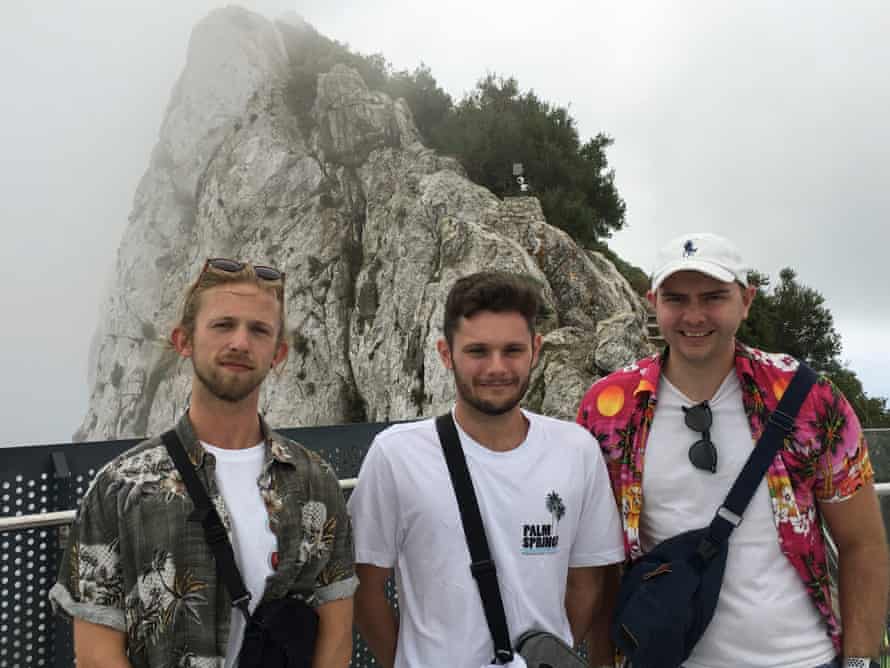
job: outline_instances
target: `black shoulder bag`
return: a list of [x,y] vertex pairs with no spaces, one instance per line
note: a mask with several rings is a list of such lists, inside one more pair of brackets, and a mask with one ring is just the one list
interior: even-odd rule
[[206,540],[214,556],[218,576],[228,591],[234,608],[239,609],[246,619],[244,638],[238,660],[238,668],[311,668],[318,626],[318,614],[299,598],[289,597],[263,602],[251,614],[249,610],[250,595],[245,587],[236,563],[232,546],[219,516],[186,453],[176,432],[171,430],[162,434],[162,440],[181,477],[195,507],[189,519],[201,521]]
[[[449,412],[436,418],[436,426],[459,507],[462,524],[471,558],[470,570],[478,586],[485,616],[494,644],[494,657],[491,663],[502,665],[513,660],[514,655],[496,572],[496,568],[491,556],[476,496],[452,414]],[[528,630],[518,638],[516,650],[531,668],[587,668],[587,663],[568,645],[558,636],[543,630]]]
[[720,509],[708,527],[682,533],[662,542],[631,565],[623,576],[611,629],[612,641],[630,661],[634,668],[677,668],[687,659],[710,623],[718,601],[727,557],[729,536],[740,523],[747,507],[785,438],[792,432],[797,413],[816,380],[816,372],[801,362],[799,368],[775,410],[769,415],[766,427]]

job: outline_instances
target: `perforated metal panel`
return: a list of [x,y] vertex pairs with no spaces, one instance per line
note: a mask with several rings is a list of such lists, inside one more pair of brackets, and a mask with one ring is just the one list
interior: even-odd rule
[[[0,668],[41,667],[52,665],[55,624],[45,594],[55,581],[55,555],[58,550],[58,532],[50,529],[32,529],[0,534]],[[5,517],[53,511],[55,499],[48,472],[4,466],[0,479],[0,514]]]
[[50,571],[47,556],[55,539],[50,531],[29,530],[7,535],[0,540],[1,566],[0,582],[4,595],[0,601],[0,667],[17,668],[21,666],[48,666],[54,624],[45,601],[45,593],[55,579],[55,575]]

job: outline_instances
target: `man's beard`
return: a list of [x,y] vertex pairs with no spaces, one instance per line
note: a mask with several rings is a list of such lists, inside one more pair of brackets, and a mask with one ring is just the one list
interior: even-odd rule
[[471,385],[462,378],[455,365],[453,371],[457,393],[463,401],[482,414],[494,417],[508,413],[519,404],[527,392],[530,382],[530,371],[519,384],[516,393],[504,399],[498,403],[480,398],[474,395]]
[[212,367],[207,373],[192,357],[193,370],[196,376],[212,395],[220,400],[232,403],[240,402],[251,394],[265,379],[266,373],[257,373],[255,369],[242,378],[236,377],[226,379]]

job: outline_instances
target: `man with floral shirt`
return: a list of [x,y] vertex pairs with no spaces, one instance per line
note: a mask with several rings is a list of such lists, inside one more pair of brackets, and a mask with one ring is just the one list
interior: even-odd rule
[[[272,431],[257,414],[260,386],[269,371],[284,361],[288,350],[284,337],[284,275],[274,268],[222,259],[210,259],[186,295],[181,318],[170,337],[174,349],[193,366],[190,407],[174,428],[225,525],[245,587],[251,593],[250,610],[262,602],[295,595],[317,610],[319,622],[313,668],[347,668],[351,653],[352,596],[357,584],[353,569],[351,526],[333,469],[314,453]],[[227,589],[217,576],[215,562],[181,478],[158,436],[122,454],[100,470],[83,500],[61,566],[58,582],[49,593],[56,607],[74,619],[74,639],[78,668],[229,668],[236,665],[244,630],[244,616],[233,608]]]
[[[690,234],[672,241],[660,253],[648,297],[668,346],[663,353],[644,359],[595,383],[582,400],[577,418],[600,442],[623,519],[626,559],[634,560],[670,536],[707,525],[728,492],[798,367],[798,361],[786,355],[765,353],[739,343],[734,336],[750,308],[755,289],[747,284],[749,269],[731,242],[712,234]],[[797,417],[793,432],[776,456],[731,539],[723,584],[714,619],[684,665],[688,668],[750,667],[761,668],[867,667],[877,654],[886,614],[888,553],[866,445],[857,418],[844,396],[823,376],[810,392]],[[839,605],[844,628],[834,612],[821,524],[824,520],[839,550]],[[604,642],[608,620],[598,620],[595,631]]]

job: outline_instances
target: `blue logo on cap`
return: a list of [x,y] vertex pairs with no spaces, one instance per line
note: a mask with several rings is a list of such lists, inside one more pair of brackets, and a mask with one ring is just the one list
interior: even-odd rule
[[696,253],[698,249],[694,247],[692,240],[687,240],[684,245],[683,256],[684,259],[690,257]]

